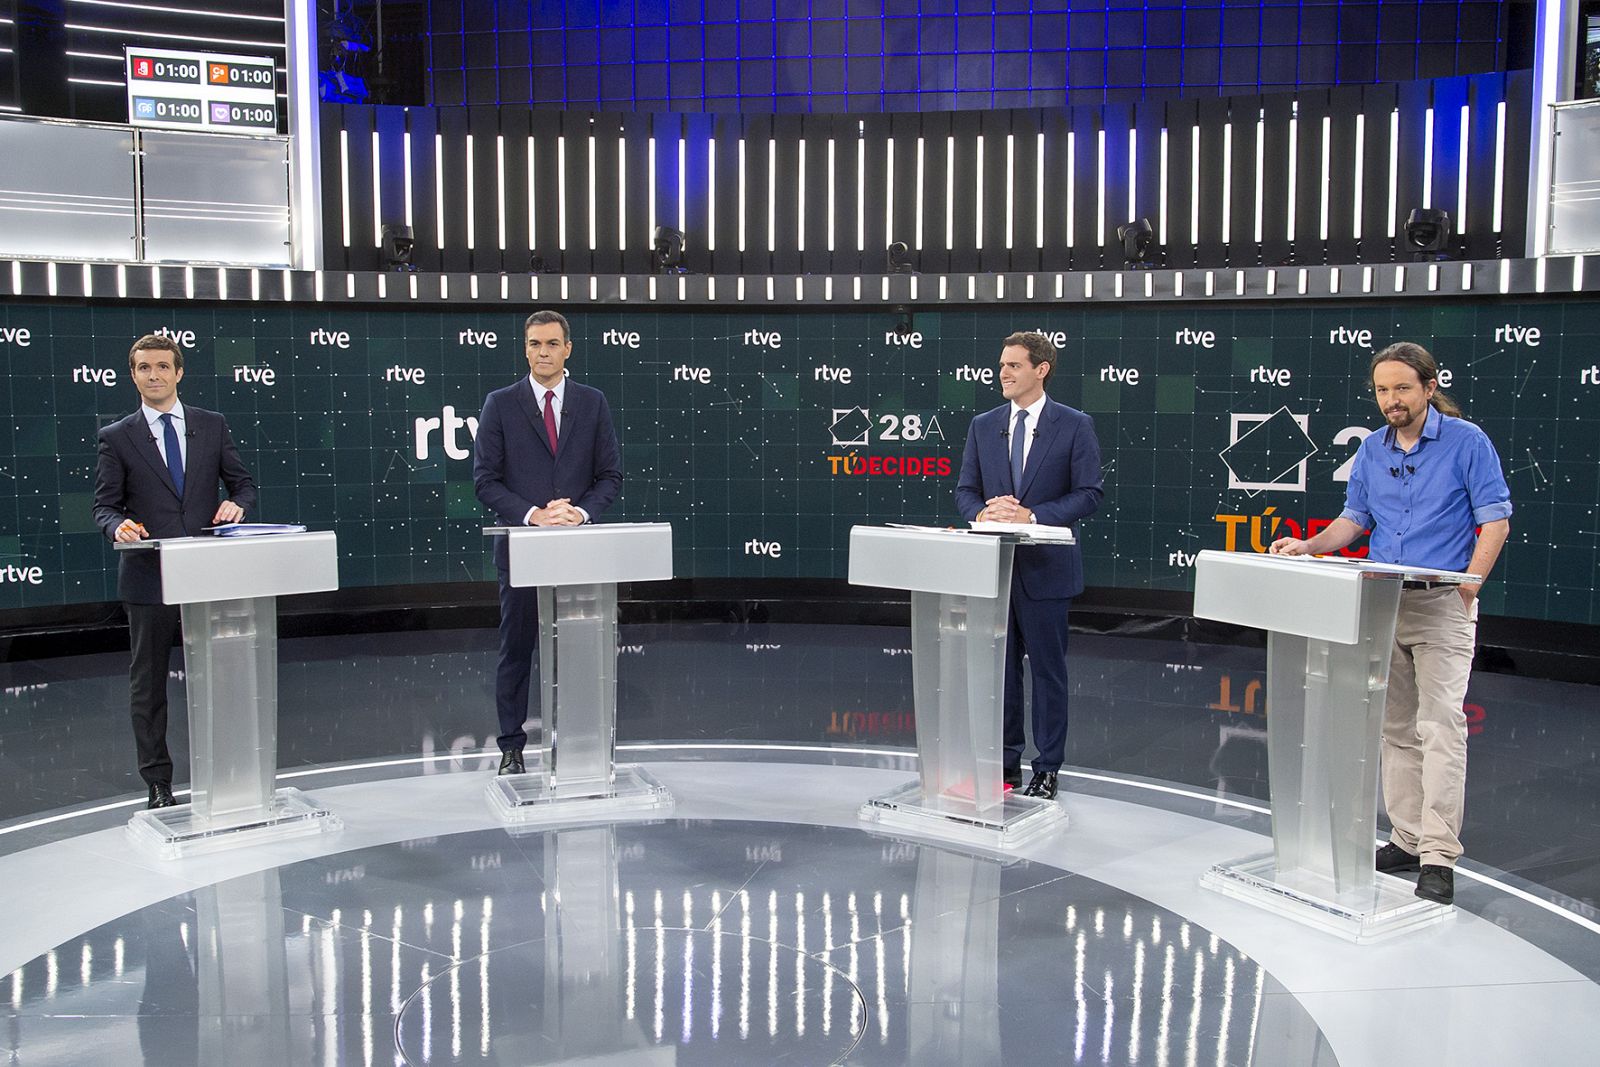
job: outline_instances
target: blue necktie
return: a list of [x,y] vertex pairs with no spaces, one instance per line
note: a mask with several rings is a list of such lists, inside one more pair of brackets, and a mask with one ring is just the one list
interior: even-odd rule
[[1028,415],[1027,409],[1022,409],[1017,412],[1011,438],[1011,467],[1013,479],[1013,493],[1020,493],[1024,466],[1024,453],[1025,425]]
[[159,417],[164,426],[164,442],[167,465],[177,493],[181,499],[184,492],[184,470],[182,453],[178,436],[171,413],[164,413]]

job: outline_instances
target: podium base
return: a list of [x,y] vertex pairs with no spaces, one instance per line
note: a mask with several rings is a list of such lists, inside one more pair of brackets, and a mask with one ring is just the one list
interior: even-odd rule
[[669,791],[644,770],[632,765],[616,765],[610,782],[595,780],[552,783],[543,773],[533,773],[495,777],[486,792],[491,808],[502,821],[510,823],[553,822],[576,816],[610,815],[614,813],[649,812],[669,808],[674,800]]
[[127,824],[129,837],[138,847],[166,861],[225,849],[257,845],[264,842],[334,831],[342,828],[342,821],[329,810],[319,807],[302,791],[292,788],[276,790],[265,810],[236,812],[208,819],[186,805],[138,811]]
[[980,815],[969,800],[948,796],[936,797],[929,803],[918,780],[869,800],[858,811],[863,820],[877,822],[882,827],[951,843],[1006,851],[1068,824],[1066,813],[1056,801],[1022,795],[1014,790],[1005,793],[999,812]]
[[1451,919],[1456,909],[1415,897],[1411,882],[1378,872],[1370,889],[1335,893],[1331,880],[1299,870],[1279,878],[1274,854],[1268,853],[1212,867],[1200,879],[1202,887],[1254,904],[1260,908],[1362,944],[1379,941]]

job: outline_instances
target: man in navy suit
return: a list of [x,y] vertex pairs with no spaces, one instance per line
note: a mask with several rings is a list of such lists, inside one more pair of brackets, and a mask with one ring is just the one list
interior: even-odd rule
[[[477,498],[507,526],[577,526],[597,518],[614,502],[622,482],[622,468],[616,433],[604,393],[569,380],[564,369],[572,349],[569,323],[560,313],[546,310],[532,313],[524,323],[529,377],[490,393],[484,402],[475,443],[474,475]],[[501,775],[525,773],[523,757],[532,657],[538,642],[537,589],[510,586],[506,538],[496,538],[495,549],[501,610],[499,659],[496,680]]]
[[[1008,403],[973,418],[966,443],[956,497],[959,512],[968,520],[1073,525],[1095,512],[1103,495],[1099,447],[1091,417],[1049,398],[1044,389],[1057,364],[1056,348],[1042,333],[1018,332],[1004,339],[999,371],[1002,393]],[[1075,545],[1018,546],[1014,558],[1008,629],[1004,702],[1004,776],[1007,786],[1020,786],[1024,744],[1022,659],[1026,654],[1032,675],[1033,732],[1038,754],[1025,795],[1054,799],[1063,758],[1068,715],[1066,652],[1070,600],[1084,588],[1080,548]]]
[[[148,334],[134,343],[129,355],[130,373],[143,401],[139,410],[99,431],[94,510],[96,522],[112,542],[129,543],[148,538],[173,538],[201,535],[205,526],[240,521],[257,500],[254,482],[241,460],[222,415],[180,403],[176,390],[184,375],[182,349],[170,338]],[[131,714],[141,776],[149,788],[149,808],[172,806],[172,762],[166,741],[168,712],[167,685],[169,653],[181,633],[180,607],[162,603],[159,559],[154,551],[120,551],[118,591],[128,617],[132,658],[130,673]],[[218,502],[219,481],[226,489],[227,497]]]

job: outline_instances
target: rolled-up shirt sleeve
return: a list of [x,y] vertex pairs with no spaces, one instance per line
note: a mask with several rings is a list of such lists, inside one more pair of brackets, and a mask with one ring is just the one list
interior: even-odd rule
[[1373,529],[1373,523],[1369,507],[1367,488],[1367,481],[1372,463],[1372,451],[1363,444],[1352,466],[1348,483],[1344,508],[1339,517],[1356,524],[1363,530]]
[[1500,459],[1488,436],[1479,432],[1467,454],[1466,482],[1468,497],[1475,523],[1480,526],[1509,518],[1513,511],[1509,489]]

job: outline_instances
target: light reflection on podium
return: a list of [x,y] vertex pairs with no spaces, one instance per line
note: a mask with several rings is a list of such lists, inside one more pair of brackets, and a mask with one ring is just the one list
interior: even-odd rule
[[205,1064],[288,1064],[300,1059],[291,1040],[287,967],[281,890],[278,870],[269,869],[208,886],[196,892],[197,932],[197,988],[199,1062]]
[[911,907],[907,1040],[908,1062],[921,1065],[998,1063],[1000,1059],[1000,1012],[998,978],[1000,885],[1001,861],[924,847],[918,857],[915,893]]

